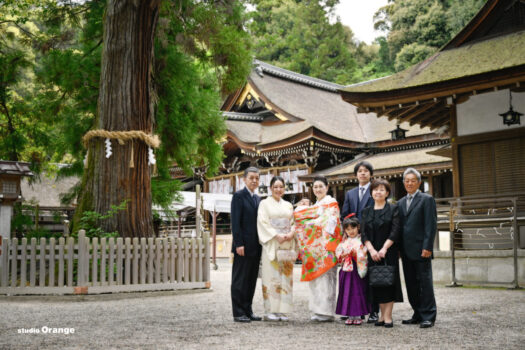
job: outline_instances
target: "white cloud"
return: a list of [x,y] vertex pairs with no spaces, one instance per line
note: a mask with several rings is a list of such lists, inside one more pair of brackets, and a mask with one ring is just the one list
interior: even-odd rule
[[355,36],[359,41],[363,41],[369,44],[378,36],[383,34],[374,30],[373,23],[373,15],[380,7],[385,6],[388,2],[388,0],[340,0],[340,4],[336,8],[336,15],[340,17],[341,22],[351,28]]

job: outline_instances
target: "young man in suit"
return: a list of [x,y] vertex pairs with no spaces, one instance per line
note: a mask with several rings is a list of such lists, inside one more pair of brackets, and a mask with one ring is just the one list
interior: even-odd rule
[[437,315],[437,310],[433,287],[432,268],[431,262],[434,240],[437,229],[437,217],[436,204],[433,197],[418,190],[421,184],[421,174],[413,168],[407,168],[402,176],[407,195],[398,202],[402,232],[402,239],[401,250],[403,267],[408,298],[414,314],[410,319],[401,321],[405,324],[420,324],[420,328],[428,328],[433,326]]
[[[369,190],[370,186],[370,180],[373,173],[373,167],[368,161],[361,161],[354,166],[354,175],[358,178],[359,186],[350,190],[346,193],[344,203],[341,212],[341,222],[343,222],[344,218],[351,213],[354,213],[360,221],[361,217],[361,214],[364,208],[374,205],[374,201]],[[367,322],[370,323],[375,323],[378,319],[379,305],[376,303],[372,303],[372,312],[371,312]]]
[[234,256],[232,270],[231,294],[234,322],[242,322],[261,321],[261,317],[254,315],[252,308],[252,303],[257,281],[262,246],[259,243],[257,229],[257,214],[260,198],[255,192],[259,184],[259,170],[254,167],[249,167],[244,172],[244,176],[245,188],[236,192],[232,197],[231,208],[231,225],[233,238],[232,247],[232,252]]
[[360,161],[354,168],[354,174],[357,178],[359,182],[359,186],[350,190],[346,193],[344,203],[341,212],[341,222],[348,214],[355,213],[359,220],[361,217],[361,213],[364,208],[374,205],[374,201],[369,190],[371,177],[373,174],[373,167],[368,161]]

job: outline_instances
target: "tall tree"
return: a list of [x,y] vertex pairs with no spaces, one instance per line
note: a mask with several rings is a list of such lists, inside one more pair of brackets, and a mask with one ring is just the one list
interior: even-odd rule
[[[155,32],[160,9],[160,0],[109,0],[106,9],[104,27],[104,47],[102,55],[101,71],[96,128],[108,131],[142,131],[150,135],[153,130],[154,107],[152,73]],[[148,145],[138,139],[122,144],[114,142],[111,158],[106,158],[103,137],[90,139],[88,151],[87,170],[84,175],[80,212],[87,203],[92,203],[96,212],[103,213],[108,212],[113,205],[126,201],[127,208],[101,223],[103,229],[108,232],[116,231],[125,236],[150,236],[153,232],[151,208],[151,182],[148,161]],[[129,166],[132,158],[135,166]]]
[[[55,161],[71,164],[58,172],[63,175],[83,175],[83,182],[67,199],[80,196],[74,222],[77,223],[84,210],[99,210],[104,214],[104,205],[95,203],[99,194],[94,192],[96,186],[115,186],[116,179],[121,179],[119,191],[112,193],[116,205],[120,199],[128,199],[128,209],[113,221],[109,220],[103,225],[108,232],[119,230],[122,236],[149,235],[148,225],[141,222],[151,220],[151,212],[145,209],[144,219],[130,212],[132,195],[122,195],[121,191],[136,190],[126,181],[136,181],[132,176],[150,176],[138,171],[146,156],[139,140],[134,143],[134,173],[123,168],[124,163],[129,167],[131,147],[113,142],[113,156],[108,160],[100,157],[101,139],[90,140],[89,168],[84,169],[83,160],[87,152],[82,145],[82,136],[91,129],[127,130],[137,129],[158,134],[163,142],[157,152],[158,175],[151,179],[151,196],[154,202],[166,206],[171,203],[178,186],[170,176],[169,170],[175,163],[191,176],[194,169],[205,169],[209,176],[217,171],[223,156],[220,143],[226,132],[225,123],[220,113],[221,94],[226,94],[240,86],[251,69],[250,36],[243,30],[246,19],[243,6],[237,1],[212,1],[184,0],[155,2],[159,19],[150,49],[155,52],[147,65],[143,62],[141,74],[121,85],[130,87],[126,96],[132,96],[131,87],[148,78],[149,89],[125,100],[118,94],[117,71],[131,75],[129,67],[137,67],[138,62],[127,62],[123,65],[105,63],[107,71],[101,70],[102,50],[105,44],[103,33],[103,19],[124,11],[130,2],[142,6],[152,1],[112,2],[115,6],[111,12],[106,0],[68,1],[41,0],[2,1],[16,19],[17,25],[24,24],[30,18],[38,25],[33,28],[22,27],[29,32],[24,41],[30,49],[28,56],[35,74],[27,78],[30,94],[24,95],[22,101],[28,101],[31,113],[27,119],[45,127],[41,136],[49,142],[41,149],[43,162]],[[114,170],[109,176],[113,182],[103,181],[99,162],[113,161],[129,175],[120,175]],[[122,231],[130,225],[118,223],[129,220],[133,225],[143,225],[144,231]],[[146,40],[137,48],[128,50],[129,57],[144,52]],[[129,105],[144,107],[147,100],[155,102],[147,112]],[[127,44],[140,42],[140,37],[127,37]],[[33,138],[26,128],[20,131],[32,143]],[[28,160],[27,148],[19,153],[22,160]],[[102,82],[107,77],[116,77],[112,82]],[[121,110],[114,120],[113,108]],[[14,94],[8,94],[8,102],[12,104]],[[117,50],[115,55],[121,57],[126,53]],[[103,93],[116,97],[103,99]],[[147,184],[136,191],[147,191]],[[129,161],[115,161],[121,156]],[[144,197],[147,207],[149,199]]]
[[356,62],[352,54],[351,47],[355,48],[355,44],[352,31],[341,23],[334,13],[338,0],[311,1],[289,0],[279,1],[271,0],[251,0],[256,9],[252,13],[252,21],[248,27],[255,42],[254,49],[257,58],[287,69],[315,77],[343,84],[352,82],[356,66]]
[[485,4],[487,0],[390,0],[388,4],[377,11],[374,17],[375,28],[386,33],[386,41],[382,44],[389,50],[389,54],[383,57],[385,65],[392,63],[396,71],[402,70],[428,57],[449,41],[475,14]]

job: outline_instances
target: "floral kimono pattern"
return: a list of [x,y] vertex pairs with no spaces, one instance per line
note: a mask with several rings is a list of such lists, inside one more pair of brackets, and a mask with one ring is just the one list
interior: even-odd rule
[[302,268],[301,281],[311,281],[322,275],[337,264],[337,259],[335,251],[341,240],[341,231],[339,219],[339,208],[336,200],[330,197],[323,200],[315,205],[305,209],[299,210],[294,213],[295,225],[295,230],[302,255]]
[[367,251],[366,247],[362,243],[359,236],[354,238],[348,238],[338,245],[336,252],[337,260],[343,264],[342,269],[344,271],[349,272],[353,271],[354,265],[352,260],[355,260],[357,267],[359,276],[362,278],[366,275],[367,271]]

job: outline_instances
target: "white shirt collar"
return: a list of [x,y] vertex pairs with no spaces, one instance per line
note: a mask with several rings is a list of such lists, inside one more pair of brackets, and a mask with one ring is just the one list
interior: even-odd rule
[[[413,198],[421,191],[418,189],[411,195],[412,197]],[[408,193],[407,196],[409,195]]]
[[255,195],[255,192],[250,191],[248,187],[245,187],[249,193],[250,193],[252,197]]
[[367,183],[367,184],[363,186],[359,185],[359,188],[364,188],[366,192],[367,189],[368,191],[369,185],[370,187],[370,182]]

